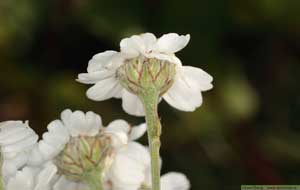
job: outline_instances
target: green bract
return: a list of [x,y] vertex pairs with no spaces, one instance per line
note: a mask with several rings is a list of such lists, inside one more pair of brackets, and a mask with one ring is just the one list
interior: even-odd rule
[[137,96],[147,93],[148,90],[151,89],[159,93],[159,96],[161,96],[172,86],[176,72],[175,64],[169,62],[164,60],[160,60],[153,58],[148,58],[141,56],[140,57],[132,59],[125,60],[124,64],[118,68],[117,72],[117,76],[122,86],[134,94],[139,95]]
[[[68,179],[76,181],[86,181],[87,175],[89,178],[92,173],[97,172],[102,174],[102,176],[98,176],[101,178],[110,167],[112,162],[113,152],[112,141],[109,136],[102,135],[100,136],[91,137],[87,136],[73,137],[66,145],[62,152],[56,157],[55,161],[60,173],[66,176]],[[97,179],[100,181],[103,179]]]

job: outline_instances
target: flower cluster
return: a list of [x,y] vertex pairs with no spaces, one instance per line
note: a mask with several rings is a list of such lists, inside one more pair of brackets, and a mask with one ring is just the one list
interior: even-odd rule
[[[2,175],[3,182],[6,190],[77,190],[88,189],[89,181],[88,177],[94,178],[88,174],[98,173],[96,180],[103,183],[104,190],[139,190],[146,189],[151,187],[150,178],[150,157],[148,148],[135,141],[137,139],[144,135],[146,128],[146,124],[141,124],[137,126],[130,126],[125,120],[115,120],[110,123],[105,128],[102,124],[101,117],[93,112],[72,111],[68,109],[61,113],[61,119],[52,121],[48,126],[48,131],[43,134],[43,138],[38,141],[38,137],[32,129],[28,126],[28,122],[14,121],[1,122],[0,127],[0,137],[1,153],[3,158]],[[189,188],[189,182],[183,174],[171,172],[163,176],[161,188],[164,190],[184,190]]]
[[[180,59],[176,57],[175,53],[184,48],[190,40],[190,35],[180,35],[173,33],[164,35],[157,39],[152,33],[145,33],[140,35],[136,35],[123,39],[120,43],[120,51],[107,51],[95,55],[88,64],[87,73],[78,74],[78,81],[87,84],[94,84],[86,93],[88,98],[96,101],[100,101],[112,98],[122,98],[122,107],[127,113],[137,116],[145,116],[146,123],[133,127],[123,120],[115,120],[104,127],[101,117],[93,112],[72,111],[68,108],[62,112],[60,118],[51,122],[47,127],[48,131],[43,134],[40,140],[35,132],[29,127],[28,122],[16,121],[8,121],[0,123],[0,163],[1,167],[0,178],[0,190],[133,190],[189,190],[190,184],[184,174],[173,172],[160,176],[161,160],[159,155],[160,145],[161,125],[157,110],[159,102],[163,99],[172,106],[183,111],[193,111],[202,104],[202,92],[212,89],[212,77],[202,69],[190,66],[183,66]],[[149,148],[137,142],[138,138],[142,137],[147,130],[148,136]]]

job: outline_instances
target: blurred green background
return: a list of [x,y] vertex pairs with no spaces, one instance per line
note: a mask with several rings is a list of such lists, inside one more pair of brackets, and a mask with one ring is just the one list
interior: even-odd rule
[[[30,125],[41,134],[46,130],[47,123],[59,117],[59,113],[66,108],[87,110],[93,110],[101,115],[105,124],[116,118],[123,118],[136,125],[144,119],[128,116],[121,108],[121,101],[116,99],[100,102],[94,102],[87,99],[85,93],[88,86],[75,82],[78,73],[85,72],[88,61],[94,54],[110,49],[119,50],[119,42],[122,38],[130,35],[149,31],[159,36],[165,33],[174,32],[182,34],[191,33],[191,43],[178,54],[184,64],[200,67],[214,76],[214,89],[204,93],[204,105],[192,113],[179,112],[163,102],[159,106],[163,127],[162,145],[163,171],[179,171],[185,173],[191,181],[193,190],[232,190],[239,189],[241,184],[300,184],[300,36],[300,0],[253,0],[249,1],[235,0],[134,0],[127,1],[105,0],[0,0],[0,120],[11,120],[15,119],[30,120]],[[146,144],[145,136],[141,141]]]

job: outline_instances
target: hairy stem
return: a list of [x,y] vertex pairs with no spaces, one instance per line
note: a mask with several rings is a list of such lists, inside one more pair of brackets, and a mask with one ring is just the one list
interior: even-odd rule
[[151,158],[151,163],[152,185],[152,190],[160,190],[160,157],[159,152],[161,143],[160,142],[161,129],[161,125],[159,117],[157,111],[158,102],[159,98],[159,94],[154,90],[153,91],[149,90],[146,94],[141,95],[140,98],[143,103],[145,110],[148,138],[149,143]]

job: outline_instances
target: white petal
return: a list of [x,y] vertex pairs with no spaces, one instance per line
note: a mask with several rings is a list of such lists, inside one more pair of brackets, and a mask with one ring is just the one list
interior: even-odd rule
[[38,145],[39,145],[38,148],[39,146],[39,151],[41,154],[44,160],[49,160],[51,159],[58,154],[59,150],[59,149],[48,144],[44,141],[42,141],[44,140],[40,141]]
[[[28,161],[30,164],[35,165],[43,161],[44,160],[49,160],[56,156],[63,149],[65,145],[68,141],[70,137],[69,133],[66,127],[65,128],[60,120],[55,120],[50,123],[47,128],[48,128],[48,132],[44,133],[43,136],[43,140],[42,140],[38,143],[38,147],[34,147],[32,151],[33,160]],[[65,115],[68,111],[69,110],[65,110]]]
[[126,54],[129,57],[136,57],[141,53],[146,51],[146,47],[143,40],[140,36],[136,35],[134,35],[129,38],[125,38],[121,40],[120,44],[121,52],[122,53]]
[[2,130],[4,128],[8,127],[12,125],[13,126],[18,125],[24,123],[21,121],[14,120],[16,121],[11,120],[9,121],[4,121],[0,122],[0,129]]
[[49,145],[54,147],[59,150],[58,151],[62,150],[65,145],[68,142],[66,141],[65,141],[59,138],[59,136],[54,133],[51,133],[47,132],[43,134],[43,141]]
[[119,84],[114,93],[114,96],[112,97],[117,98],[122,98],[123,90],[126,90],[120,85]]
[[185,35],[179,35],[175,33],[168,33],[170,34],[166,34],[159,38],[157,42],[157,47],[156,51],[160,52],[169,53],[173,53],[177,52],[185,47],[188,43],[190,39],[190,35],[189,34],[184,36]]
[[4,154],[4,160],[2,170],[3,175],[5,179],[8,179],[8,177],[14,176],[18,170],[24,166],[28,160],[28,155],[24,153],[21,153],[16,156],[11,158],[6,158]]
[[26,190],[33,190],[34,186],[34,177],[32,172],[29,168],[25,168],[21,171],[18,171],[18,172],[15,177],[9,179],[7,186],[7,190],[21,190],[19,189]]
[[39,146],[37,143],[32,150],[30,155],[30,159],[28,159],[28,163],[27,164],[36,166],[42,164],[44,161],[45,163],[45,160],[39,148]]
[[22,133],[23,129],[24,131],[24,126],[23,128],[22,123],[16,122],[9,121],[5,122],[1,122],[3,123],[0,125],[0,144],[6,144],[4,143],[9,139],[15,134]]
[[106,52],[99,53],[93,56],[93,57],[89,62],[88,68],[88,72],[93,72],[103,70],[107,64],[111,64],[110,63],[113,58],[118,52],[114,51],[104,51]]
[[26,151],[28,150],[37,142],[38,138],[37,134],[29,127],[27,122],[24,123],[19,121],[8,121],[6,122],[2,122],[0,125],[0,144],[2,153],[6,154],[6,156],[9,155],[18,154],[16,153]]
[[155,58],[160,60],[164,60],[177,65],[178,66],[182,66],[182,64],[179,58],[174,55],[175,54],[171,54],[159,53],[154,52],[150,54],[145,55],[149,58]]
[[16,174],[19,168],[17,167],[15,163],[9,160],[4,160],[2,167],[2,170],[4,181],[6,181]]
[[137,126],[132,127],[131,132],[129,137],[130,141],[131,139],[132,141],[137,139],[144,135],[147,129],[147,127],[146,123],[142,123],[144,124],[141,124]]
[[146,167],[150,164],[150,157],[148,152],[143,146],[139,144],[134,142],[130,142],[128,146],[129,147],[125,147],[119,151],[112,166],[111,170],[111,174],[114,187],[116,186],[119,187],[124,187],[128,186],[135,187],[140,187],[143,182],[145,178],[145,171]]
[[163,97],[170,105],[180,110],[185,111],[193,111],[202,104],[202,96],[200,91],[199,90],[188,85],[184,78],[179,75],[176,75],[174,84],[172,86]]
[[101,117],[97,114],[93,112],[90,111],[85,114],[84,112],[78,110],[73,112],[71,110],[67,109],[68,110],[64,110],[61,114],[61,117],[63,121],[71,136],[76,137],[80,135],[87,136],[95,136],[99,131],[102,126],[102,122]]
[[[121,147],[122,147],[128,143],[128,135],[122,132],[113,132],[115,133],[110,133],[112,136],[111,135],[112,139],[112,146],[116,149],[120,148]],[[109,134],[109,132],[106,133]]]
[[61,118],[64,124],[66,124],[70,123],[71,116],[73,112],[69,109],[65,109],[61,114]]
[[[7,136],[3,134],[7,132],[9,134],[11,132],[12,128],[18,128],[23,126],[25,124],[21,121],[3,121],[5,122],[0,122],[0,139],[2,139],[1,137],[5,136],[3,137]],[[26,126],[29,125],[25,123]]]
[[130,141],[127,147],[127,151],[126,149],[125,153],[127,156],[128,157],[143,165],[143,169],[144,167],[145,169],[149,166],[150,160],[150,156],[148,148],[147,148],[139,143],[132,141],[131,143]]
[[193,87],[191,88],[196,88],[200,91],[205,91],[209,90],[214,86],[210,83],[213,81],[213,77],[204,71],[202,69],[190,66],[183,66],[181,69],[183,73],[185,80],[189,86]]
[[[49,160],[58,155],[60,151],[64,148],[70,137],[68,132],[66,128],[62,126],[62,123],[58,120],[55,121],[51,122],[48,126],[49,131],[43,134],[43,138],[44,139],[39,142],[39,149],[32,152],[32,154],[35,153],[35,158],[36,156],[38,160],[41,154],[44,160]],[[45,151],[40,149],[44,149],[48,150],[44,153],[44,152]]]
[[4,152],[8,152],[8,153],[12,152],[16,152],[23,151],[31,149],[36,142],[37,142],[38,138],[39,137],[35,134],[33,134],[29,136],[21,141],[16,142],[16,143],[4,146],[3,146],[1,151]]
[[123,133],[128,134],[130,130],[130,126],[125,120],[117,119],[119,120],[115,120],[109,123],[109,124],[105,129],[106,132],[125,132]]
[[8,130],[6,133],[1,134],[1,139],[0,144],[3,145],[7,145],[15,143],[22,140],[23,139],[25,139],[35,133],[32,132],[32,131],[22,127],[15,127],[17,128],[12,128],[12,130],[10,130],[10,134],[7,134]]
[[42,169],[35,167],[26,167],[21,170],[17,172],[15,176],[9,179],[7,187],[7,190],[20,190],[18,189],[27,190],[49,190],[50,188],[51,182],[57,170],[56,168],[57,167],[52,164],[46,164],[44,168]]
[[122,120],[118,119],[120,120],[115,120],[111,122],[108,126],[108,127],[105,128],[104,132],[107,134],[111,135],[113,141],[112,143],[115,148],[119,148],[127,144],[128,142],[128,134],[130,130],[130,126],[129,125],[126,121]]
[[48,131],[52,134],[58,139],[59,139],[60,142],[64,142],[66,143],[69,139],[69,132],[68,130],[63,124],[60,120],[54,120],[56,121],[52,121],[47,127]]
[[152,50],[153,47],[157,41],[157,40],[154,34],[150,33],[144,33],[139,36],[142,38],[146,51],[148,51]]
[[118,95],[122,89],[122,88],[118,81],[113,77],[98,81],[94,86],[89,89],[88,88],[87,94],[88,98],[89,98],[96,101],[101,101],[114,97],[118,96]]
[[111,169],[112,174],[111,175],[113,179],[114,186],[125,187],[129,185],[134,185],[132,186],[140,187],[145,177],[145,175],[142,167],[129,158],[123,155],[120,155],[115,158],[114,163]]
[[78,75],[78,77],[77,81],[86,84],[94,84],[104,79],[114,77],[116,70],[123,62],[124,58],[120,53],[110,51],[106,51],[108,52],[101,53],[94,56],[92,60],[90,60],[88,68],[88,73],[82,73]]
[[98,71],[87,73],[82,73],[78,75],[78,77],[77,81],[86,84],[94,84],[98,82],[107,78],[113,77],[115,73],[115,71],[111,70],[100,70],[102,71]]
[[123,91],[122,98],[122,106],[124,110],[128,113],[132,115],[140,116],[144,116],[145,114],[144,112],[144,108],[142,103],[139,98],[135,95],[131,93],[124,89]]
[[85,118],[85,114],[81,111],[77,110],[72,113],[70,117],[69,123],[65,123],[65,125],[68,129],[70,134],[74,137],[78,136],[82,133],[83,133],[87,130],[86,127],[88,127],[84,124],[86,124]]
[[161,177],[161,189],[164,190],[188,190],[190,187],[190,183],[186,176],[183,174],[175,172],[171,172],[166,174]]
[[86,125],[90,127],[87,128],[89,128],[88,135],[91,136],[95,136],[99,131],[101,127],[102,129],[102,122],[101,117],[97,114],[96,114],[93,112],[90,111],[86,113]]
[[57,170],[56,166],[53,164],[49,164],[45,166],[41,172],[40,170],[40,172],[36,178],[37,178],[36,181],[37,181],[34,190],[45,190],[50,188],[51,182],[54,178],[55,174],[56,174]]

